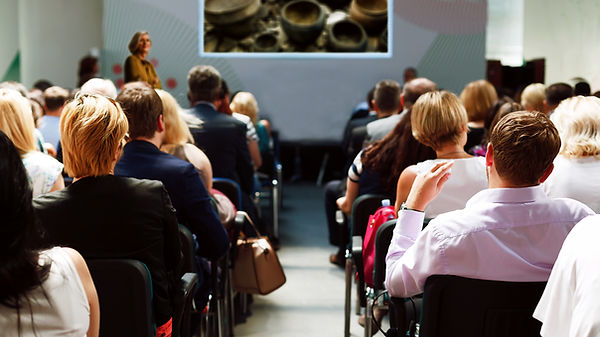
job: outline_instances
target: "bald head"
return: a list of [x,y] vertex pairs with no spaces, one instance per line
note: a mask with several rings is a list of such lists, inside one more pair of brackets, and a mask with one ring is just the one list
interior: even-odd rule
[[420,96],[424,93],[437,90],[437,85],[432,81],[426,78],[416,78],[410,81],[404,85],[402,96],[405,109],[410,109]]

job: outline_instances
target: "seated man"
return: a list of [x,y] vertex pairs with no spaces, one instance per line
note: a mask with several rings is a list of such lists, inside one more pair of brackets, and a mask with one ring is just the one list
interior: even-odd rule
[[196,236],[199,246],[197,252],[199,256],[210,258],[217,258],[225,254],[229,246],[228,236],[211,204],[210,197],[196,170],[193,165],[159,150],[164,138],[165,131],[160,97],[153,89],[143,85],[135,86],[130,85],[118,95],[117,99],[126,115],[129,122],[129,135],[132,140],[124,147],[123,154],[115,168],[115,175],[145,179],[158,180],[162,182],[170,196],[176,211],[178,222],[188,227]]
[[426,279],[433,274],[447,274],[479,279],[506,281],[546,281],[565,238],[573,226],[583,218],[594,213],[588,206],[571,199],[549,199],[539,184],[547,178],[554,168],[552,163],[560,148],[559,132],[544,113],[522,111],[509,114],[502,118],[492,131],[486,157],[489,188],[474,195],[467,203],[464,209],[440,214],[421,232],[425,207],[439,193],[449,176],[452,162],[441,162],[417,176],[406,202],[401,208],[386,260],[386,286],[391,296],[404,297],[422,293]]

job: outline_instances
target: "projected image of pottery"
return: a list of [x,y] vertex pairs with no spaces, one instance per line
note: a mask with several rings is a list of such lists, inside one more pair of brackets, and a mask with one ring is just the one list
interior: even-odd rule
[[261,0],[205,0],[205,17],[206,21],[214,26],[215,32],[235,38],[242,38],[251,34],[256,29],[256,16],[261,6]]
[[325,23],[325,14],[321,5],[314,1],[308,0],[296,0],[289,3],[282,8],[281,15],[281,24],[284,31],[289,40],[300,45],[307,45],[315,41],[322,33]]

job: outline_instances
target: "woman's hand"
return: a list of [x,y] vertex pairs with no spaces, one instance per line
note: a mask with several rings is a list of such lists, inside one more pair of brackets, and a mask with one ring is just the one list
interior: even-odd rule
[[347,215],[350,215],[352,205],[348,202],[346,196],[344,196],[337,199],[336,202],[337,205],[340,210]]
[[425,207],[439,194],[444,184],[450,177],[450,169],[454,163],[453,161],[447,161],[445,162],[440,162],[435,165],[429,170],[421,173],[417,175],[412,185],[412,187],[405,203],[407,207],[415,210],[424,211]]

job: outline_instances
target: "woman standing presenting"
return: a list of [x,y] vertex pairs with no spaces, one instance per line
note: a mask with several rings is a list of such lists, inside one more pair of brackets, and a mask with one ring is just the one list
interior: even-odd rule
[[132,37],[128,45],[131,55],[127,57],[124,66],[125,77],[124,79],[125,83],[137,81],[143,81],[148,83],[155,88],[160,89],[162,88],[161,82],[151,62],[145,59],[152,46],[152,42],[147,31],[137,31]]

